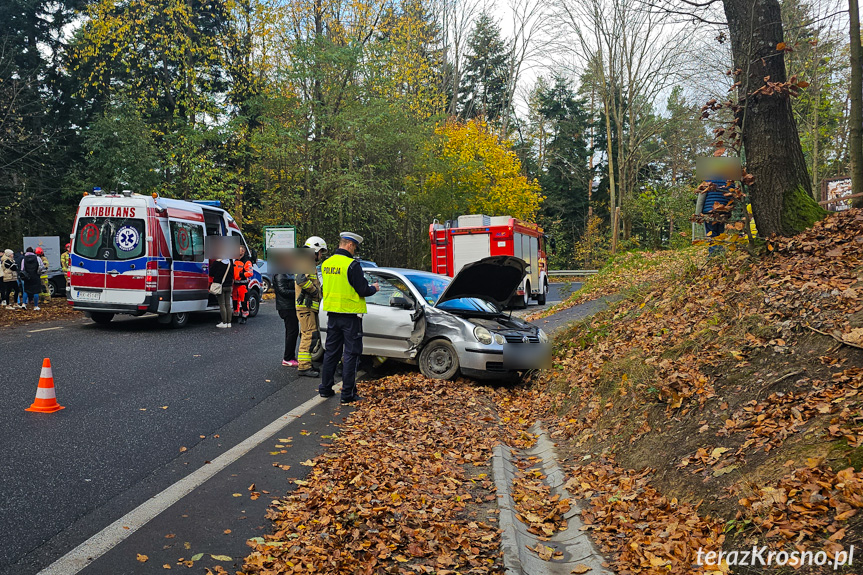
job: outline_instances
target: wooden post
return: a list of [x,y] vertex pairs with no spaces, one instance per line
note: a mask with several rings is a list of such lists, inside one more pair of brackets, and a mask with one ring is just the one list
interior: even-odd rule
[[611,249],[612,255],[616,254],[618,239],[618,229],[620,213],[620,207],[616,207],[613,214],[612,222],[612,226]]

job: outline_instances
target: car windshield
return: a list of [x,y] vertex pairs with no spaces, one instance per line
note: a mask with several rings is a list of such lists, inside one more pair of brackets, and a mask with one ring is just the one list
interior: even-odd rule
[[[405,274],[406,278],[410,281],[423,297],[428,304],[435,305],[451,281],[449,277],[427,274]],[[477,298],[465,297],[448,300],[436,306],[447,311],[463,311],[495,314],[501,312],[493,303]]]
[[449,284],[451,279],[447,277],[428,274],[405,274],[406,279],[410,281],[423,298],[429,304],[434,305]]
[[478,298],[465,297],[448,300],[437,305],[436,308],[448,311],[473,312],[478,312],[486,314],[497,314],[501,312],[494,303]]

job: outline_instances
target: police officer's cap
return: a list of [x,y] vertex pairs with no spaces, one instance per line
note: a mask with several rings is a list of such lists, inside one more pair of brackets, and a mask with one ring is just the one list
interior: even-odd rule
[[358,245],[362,243],[363,237],[355,233],[349,232],[340,232],[340,238],[350,240],[354,242]]

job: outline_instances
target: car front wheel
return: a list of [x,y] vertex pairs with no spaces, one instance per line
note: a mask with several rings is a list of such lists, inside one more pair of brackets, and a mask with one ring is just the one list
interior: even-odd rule
[[442,339],[438,339],[430,342],[425,346],[420,354],[418,363],[422,374],[431,379],[436,379],[443,380],[450,379],[455,376],[459,368],[459,363],[456,350],[450,342]]

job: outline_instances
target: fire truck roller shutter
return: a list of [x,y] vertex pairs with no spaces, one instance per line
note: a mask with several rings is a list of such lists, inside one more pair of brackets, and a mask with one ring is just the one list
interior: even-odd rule
[[538,242],[538,238],[533,236],[529,236],[529,242],[530,246],[529,255],[530,259],[526,260],[530,264],[529,275],[531,279],[531,290],[537,293],[542,291],[542,287],[540,284],[538,254],[539,247]]
[[453,257],[454,263],[453,270],[455,275],[466,263],[471,263],[490,256],[490,235],[487,233],[479,234],[462,234],[453,236]]

